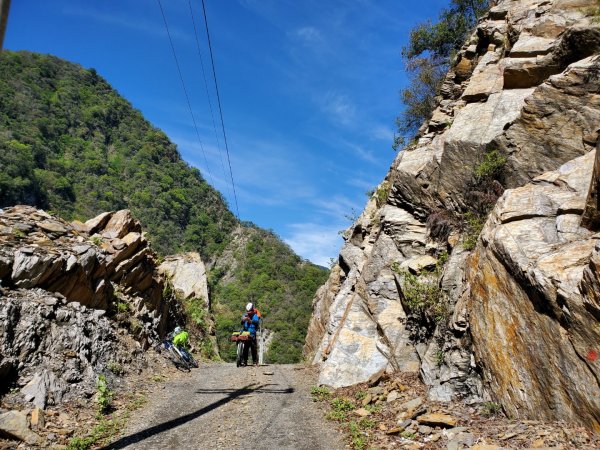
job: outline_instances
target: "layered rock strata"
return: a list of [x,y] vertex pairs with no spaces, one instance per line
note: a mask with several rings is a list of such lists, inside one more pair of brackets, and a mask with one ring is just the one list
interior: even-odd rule
[[[138,363],[143,365],[143,357],[135,357],[165,331],[169,310],[168,300],[162,298],[163,282],[158,272],[154,254],[143,234],[140,225],[127,210],[105,213],[85,223],[77,222],[70,224],[43,211],[29,206],[16,206],[0,210],[0,379],[4,388],[13,382],[22,387],[24,398],[42,408],[47,404],[55,404],[70,396],[93,395],[97,372],[110,374],[109,367],[133,369]],[[120,320],[124,328],[117,332],[114,319]]]
[[76,222],[71,224],[30,206],[17,206],[4,209],[0,215],[0,280],[3,286],[11,288],[40,288],[63,295],[69,301],[75,301],[87,307],[106,310],[116,302],[115,290],[134,298],[138,312],[144,310],[154,315],[157,321],[155,328],[160,334],[163,330],[166,318],[167,306],[161,297],[163,284],[157,272],[155,256],[142,232],[141,227],[128,210],[106,213],[88,221],[84,224]]
[[[477,25],[446,77],[432,119],[422,126],[416,143],[399,153],[389,172],[354,225],[345,234],[345,244],[328,283],[318,292],[305,348],[306,355],[320,367],[320,383],[339,387],[363,381],[382,368],[418,372],[431,387],[431,399],[446,400],[456,397],[498,400],[510,414],[543,418],[576,420],[595,427],[600,411],[597,401],[582,399],[599,388],[594,342],[598,319],[595,284],[597,279],[593,238],[579,224],[589,187],[600,120],[600,29],[588,12],[596,3],[588,0],[501,0]],[[493,214],[473,255],[464,213],[472,208],[477,169],[489,155],[496,155],[503,165],[502,185],[496,184],[497,195],[509,187]],[[435,323],[425,321],[412,304],[406,273],[432,284],[437,291]],[[491,299],[497,293],[479,271],[504,279],[505,298]],[[520,224],[532,229],[516,234],[505,231]]]
[[476,358],[484,373],[484,380],[508,414],[513,417],[542,417],[551,411],[553,417],[571,421],[580,419],[600,431],[600,365],[598,361],[600,350],[600,273],[599,269],[600,235],[579,226],[593,169],[594,151],[567,163],[556,171],[543,174],[527,185],[507,192],[499,201],[484,228],[473,256],[468,260],[466,278],[467,291],[460,303],[466,302]]

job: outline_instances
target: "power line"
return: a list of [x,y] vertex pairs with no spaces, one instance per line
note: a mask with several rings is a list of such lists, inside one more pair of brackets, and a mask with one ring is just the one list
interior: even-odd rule
[[208,84],[204,64],[196,25],[195,21],[195,17],[192,6],[191,0],[188,0],[188,3],[193,26],[197,49],[198,54],[200,61],[206,94],[216,141],[225,182],[231,195],[230,184],[227,180],[226,170],[224,165],[221,147],[216,126]]
[[186,99],[188,107],[199,143],[202,151],[208,173],[212,184],[214,185],[214,180],[210,171],[210,170],[200,135],[192,108],[189,96],[186,87],[180,66],[176,53],[175,48],[171,36],[166,18],[162,5],[161,0],[157,0],[163,19],[165,27],[168,37],[174,58],[181,82]]
[[233,190],[237,213],[238,219],[240,218],[239,214],[239,210],[237,198],[233,176],[227,140],[226,135],[220,98],[217,80],[212,48],[206,12],[205,5],[205,0],[202,0],[202,5],[207,37],[210,54],[212,69],[216,92],[222,128],[223,135],[227,156]]

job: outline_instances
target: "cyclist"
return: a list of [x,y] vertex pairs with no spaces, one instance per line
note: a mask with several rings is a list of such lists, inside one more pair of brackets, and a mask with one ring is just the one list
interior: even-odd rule
[[189,352],[189,333],[181,328],[180,326],[176,326],[172,333],[168,337],[171,339],[173,344],[176,348],[182,357],[188,362],[192,360],[191,354]]
[[181,327],[177,326],[174,330],[172,334],[173,338],[172,339],[174,345],[181,349],[187,350],[189,343],[189,336],[188,332],[182,329]]
[[260,317],[258,312],[253,303],[248,303],[246,306],[246,312],[243,316],[241,322],[243,327],[243,331],[250,332],[250,339],[245,343],[242,356],[242,365],[246,366],[248,359],[248,351],[250,347],[254,367],[258,365],[258,357],[256,335],[259,325]]

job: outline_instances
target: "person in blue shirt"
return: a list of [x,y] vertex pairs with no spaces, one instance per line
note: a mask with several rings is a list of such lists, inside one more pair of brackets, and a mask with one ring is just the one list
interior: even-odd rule
[[242,320],[243,331],[249,332],[251,337],[244,346],[242,357],[242,365],[246,366],[248,359],[248,351],[250,347],[252,357],[253,365],[256,366],[258,365],[257,345],[256,334],[258,330],[260,318],[258,312],[252,303],[248,303],[246,306],[246,313],[243,315]]

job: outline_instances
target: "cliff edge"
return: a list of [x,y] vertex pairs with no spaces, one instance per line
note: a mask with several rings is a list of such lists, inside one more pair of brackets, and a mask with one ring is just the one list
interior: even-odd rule
[[597,212],[594,184],[590,190],[600,118],[600,29],[590,11],[596,3],[588,0],[506,0],[498,2],[480,22],[458,55],[441,88],[438,106],[419,132],[418,139],[398,154],[389,172],[367,204],[363,213],[344,236],[346,242],[328,281],[317,293],[304,352],[320,369],[319,383],[337,387],[364,381],[381,369],[417,372],[430,387],[431,400],[469,399],[497,401],[510,416],[575,421],[600,430],[600,364],[597,358],[600,345],[600,316],[597,236],[593,218]]

